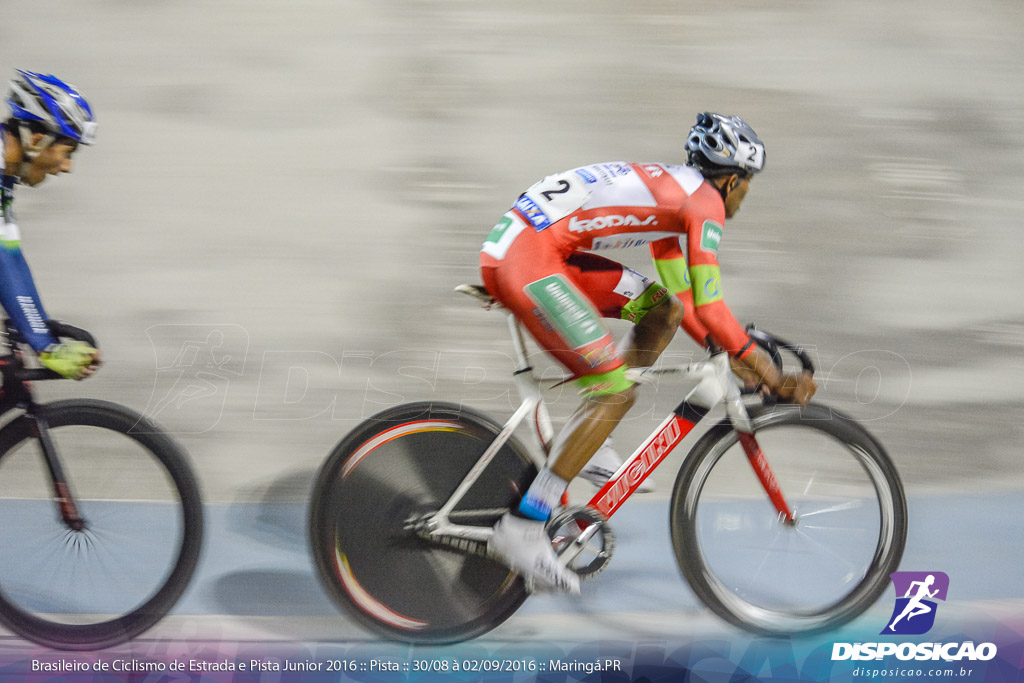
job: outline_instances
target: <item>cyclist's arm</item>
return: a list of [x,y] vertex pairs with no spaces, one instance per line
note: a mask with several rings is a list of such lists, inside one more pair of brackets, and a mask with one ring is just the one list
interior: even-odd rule
[[17,225],[0,222],[0,302],[16,328],[35,351],[40,352],[48,346],[57,342],[46,326],[47,315],[42,305],[28,265],[20,249]]
[[[710,341],[724,347],[710,331],[697,313],[690,276],[681,242],[685,237],[677,238],[673,237],[652,242],[650,248],[660,281],[683,302],[685,314],[681,325],[688,335],[700,344],[706,347]],[[778,372],[767,353],[752,345],[742,352],[742,360],[734,360],[733,367],[748,384],[755,385],[763,382],[774,389],[782,382]],[[725,311],[737,327],[739,326],[726,307]],[[741,329],[742,334],[749,339],[748,335]],[[720,302],[723,309],[725,302]]]
[[709,332],[697,316],[684,252],[679,237],[670,237],[651,242],[650,250],[660,281],[684,304],[684,315],[681,325],[682,329],[700,345],[707,346]]
[[720,267],[717,256],[724,220],[724,207],[720,207],[715,216],[702,219],[690,216],[686,216],[687,233],[682,239],[686,240],[688,271],[693,293],[696,316],[707,329],[713,341],[732,356],[741,359],[751,353],[755,347],[749,335],[737,321],[725,303],[722,292]]
[[754,344],[751,338],[731,313],[723,298],[718,254],[725,218],[724,207],[712,186],[706,183],[690,199],[695,203],[684,210],[681,217],[687,230],[685,238],[689,277],[692,287],[696,316],[709,332],[712,341],[731,355],[733,369],[749,384],[762,384],[785,399],[805,403],[813,393],[813,382],[800,374],[782,373],[773,363],[770,356]]
[[713,210],[688,216],[686,241],[690,278],[697,317],[707,328],[713,341],[733,357],[733,366],[745,380],[761,383],[785,400],[806,403],[815,392],[815,383],[808,372],[783,373],[773,363],[769,355],[757,346],[729,310],[722,295],[721,276],[717,255],[724,222],[724,205],[715,201]]

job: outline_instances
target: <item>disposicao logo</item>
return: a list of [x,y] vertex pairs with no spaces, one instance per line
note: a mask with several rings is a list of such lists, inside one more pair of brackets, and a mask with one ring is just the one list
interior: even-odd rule
[[932,571],[930,572],[896,572],[890,575],[896,591],[896,600],[892,615],[887,625],[880,634],[919,635],[928,632],[934,624],[937,608],[936,600],[946,600],[949,583],[949,576],[942,572]]
[[[895,589],[896,596],[894,609],[881,635],[920,635],[928,632],[934,625],[937,609],[937,600],[946,601],[949,584],[948,574],[936,571],[921,572],[896,572],[890,575]],[[842,660],[880,660],[893,655],[899,660],[942,661],[985,661],[993,659],[997,653],[996,644],[985,642],[976,644],[972,641],[954,642],[898,642],[834,643],[831,660],[835,661]]]

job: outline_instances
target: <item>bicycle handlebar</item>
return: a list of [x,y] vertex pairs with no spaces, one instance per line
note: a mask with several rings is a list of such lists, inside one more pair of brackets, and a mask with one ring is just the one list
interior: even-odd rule
[[815,367],[809,355],[803,346],[788,342],[761,329],[757,329],[754,323],[746,326],[746,330],[755,343],[769,353],[774,364],[781,369],[782,361],[780,350],[788,351],[798,358],[803,369],[814,375]]
[[[95,348],[99,348],[98,343],[94,336],[86,330],[58,320],[47,320],[46,324],[51,333],[55,336],[84,342]],[[65,379],[61,374],[47,368],[23,368],[20,362],[8,369],[16,381],[38,381],[58,379]],[[8,346],[26,343],[23,337],[11,323],[10,319],[3,319],[3,327],[8,337]]]
[[63,376],[56,372],[47,368],[33,368],[29,369],[21,369],[14,374],[17,381],[38,381],[58,379],[65,379]]
[[94,336],[90,333],[83,329],[58,320],[49,320],[46,324],[49,329],[54,336],[68,338],[79,341],[84,341],[94,348],[99,348],[98,344]]

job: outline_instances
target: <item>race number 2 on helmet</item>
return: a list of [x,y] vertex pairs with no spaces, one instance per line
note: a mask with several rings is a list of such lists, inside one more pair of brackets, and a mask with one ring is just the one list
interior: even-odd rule
[[763,143],[754,131],[744,120],[737,116],[728,116],[707,112],[697,114],[696,124],[691,128],[686,144],[689,165],[696,167],[706,177],[734,173],[739,169],[750,175],[762,171],[765,161],[765,152]]

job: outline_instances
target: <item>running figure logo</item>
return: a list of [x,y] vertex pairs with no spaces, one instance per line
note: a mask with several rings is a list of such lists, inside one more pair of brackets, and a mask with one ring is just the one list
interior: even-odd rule
[[937,604],[934,599],[946,601],[949,582],[949,576],[942,572],[896,572],[890,575],[896,590],[896,603],[888,624],[881,634],[919,635],[931,630],[935,620]]
[[248,332],[239,325],[231,324],[208,325],[204,324],[158,324],[147,328],[146,333],[152,344],[156,358],[154,387],[149,403],[144,413],[146,417],[163,422],[164,428],[173,433],[201,433],[211,430],[218,424],[226,405],[228,388],[232,381],[241,381],[249,343]]

